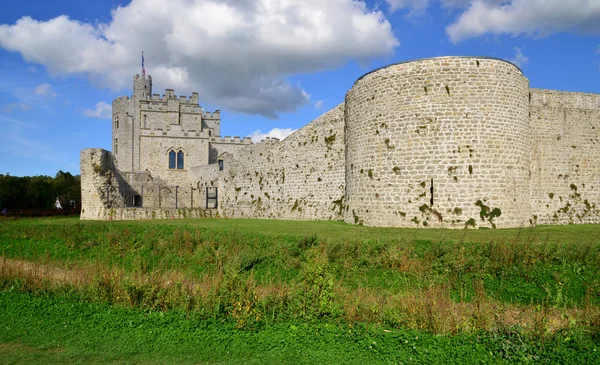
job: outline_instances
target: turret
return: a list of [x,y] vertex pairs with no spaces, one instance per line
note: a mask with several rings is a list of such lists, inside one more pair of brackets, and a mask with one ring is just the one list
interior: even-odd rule
[[152,93],[152,77],[150,76],[136,74],[133,79],[134,97],[138,100],[150,100]]

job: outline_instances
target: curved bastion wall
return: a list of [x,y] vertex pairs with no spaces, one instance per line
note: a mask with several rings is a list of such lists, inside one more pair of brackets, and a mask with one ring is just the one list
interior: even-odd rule
[[374,226],[500,227],[528,225],[532,217],[529,180],[529,82],[517,67],[505,61],[487,58],[443,57],[392,65],[372,72],[360,78],[346,95],[345,106],[346,167],[345,222]]

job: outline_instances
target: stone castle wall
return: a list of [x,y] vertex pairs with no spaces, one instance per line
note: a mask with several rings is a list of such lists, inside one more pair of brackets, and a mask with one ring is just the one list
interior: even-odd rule
[[210,138],[210,146],[208,162],[210,164],[214,164],[218,163],[219,157],[226,153],[232,156],[239,154],[241,150],[245,149],[249,145],[253,143],[249,137],[242,139],[238,137],[234,137],[233,139],[229,137],[222,138]]
[[[173,184],[182,184],[189,181],[188,174],[188,169],[195,166],[208,165],[208,160],[209,144],[208,139],[202,139],[188,138],[143,136],[141,139],[141,153],[145,156],[141,161],[141,171],[152,171],[154,176],[158,177]],[[179,151],[183,151],[185,155],[183,169],[169,169],[169,163],[168,154],[170,150]]]
[[338,220],[342,217],[341,213],[344,190],[344,124],[343,103],[291,135],[279,143],[268,141],[245,148],[233,158],[224,160],[224,175],[219,179],[220,209],[221,215],[229,217],[245,217],[314,220]]
[[[217,216],[236,217],[313,220],[343,220],[348,223],[375,226],[471,228],[488,227],[517,227],[540,224],[600,223],[600,95],[529,89],[529,82],[517,67],[507,61],[477,57],[443,57],[395,64],[369,73],[360,78],[348,92],[344,102],[280,142],[274,139],[253,145],[248,138],[220,137],[220,112],[206,113],[198,104],[198,95],[194,93],[191,98],[178,97],[169,88],[163,96],[151,95],[152,78],[134,77],[134,95],[113,100],[113,138],[117,138],[113,152],[96,149],[83,150],[81,154],[82,184],[82,219],[149,219]],[[171,149],[185,152],[185,169],[168,169],[168,153]],[[207,209],[207,189],[218,189],[218,209]]]
[[464,227],[468,225],[505,227],[523,225],[532,217],[529,199],[529,164],[528,81],[517,67],[502,60],[446,57],[393,65],[368,74],[357,81],[346,97],[346,202],[348,206],[345,216],[345,222],[377,226],[419,226]]
[[531,200],[537,224],[600,223],[600,95],[564,92],[549,90],[531,89],[531,129],[538,132],[531,134]]

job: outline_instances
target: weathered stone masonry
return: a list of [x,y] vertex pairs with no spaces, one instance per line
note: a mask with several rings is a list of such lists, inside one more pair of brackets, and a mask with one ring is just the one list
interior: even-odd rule
[[[198,104],[198,95],[194,93],[191,98],[176,97],[171,89],[162,96],[152,95],[152,78],[134,77],[134,95],[113,101],[113,153],[101,150],[82,150],[82,219],[126,219],[212,216],[293,219],[343,220],[349,223],[375,226],[473,228],[480,227],[515,227],[540,224],[600,223],[600,95],[532,89],[519,68],[505,61],[481,57],[443,57],[400,63],[376,70],[361,77],[348,92],[344,102],[280,142],[274,139],[253,145],[249,139],[220,137],[220,112],[206,113]],[[183,151],[186,160],[184,169],[168,169],[168,153],[172,150]],[[217,209],[207,208],[207,189],[218,194]]]

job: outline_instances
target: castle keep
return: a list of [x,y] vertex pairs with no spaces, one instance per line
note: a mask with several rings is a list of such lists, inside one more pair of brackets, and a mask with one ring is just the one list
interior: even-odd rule
[[481,57],[442,57],[395,64],[370,72],[359,79],[347,93],[344,102],[281,141],[273,139],[254,144],[247,138],[220,137],[220,112],[203,112],[195,92],[190,98],[178,97],[168,88],[163,96],[152,94],[152,77],[134,76],[134,95],[113,100],[113,150],[85,149],[81,153],[82,209],[81,219],[140,219],[218,216],[223,217],[336,220],[372,226],[472,228],[483,227],[516,227],[540,224],[600,223],[600,95],[532,89],[519,68],[506,61]]

